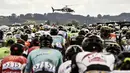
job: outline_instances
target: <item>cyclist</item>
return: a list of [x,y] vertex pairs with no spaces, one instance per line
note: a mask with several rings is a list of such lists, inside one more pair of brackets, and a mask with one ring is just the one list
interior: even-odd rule
[[53,49],[51,43],[52,45],[53,40],[51,36],[46,34],[45,34],[41,36],[40,39],[40,49],[37,49],[31,52],[28,56],[28,61],[25,69],[25,73],[30,73],[33,68],[33,72],[36,73],[45,73],[43,72],[48,73],[53,73],[57,72],[57,71],[59,67],[62,63],[62,54],[57,50]]

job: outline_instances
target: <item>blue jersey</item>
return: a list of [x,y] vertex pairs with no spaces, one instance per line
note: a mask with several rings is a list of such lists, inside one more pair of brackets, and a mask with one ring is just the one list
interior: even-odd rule
[[56,35],[58,36],[52,36],[53,40],[53,43],[63,43],[64,42],[64,38],[62,36]]
[[34,73],[40,71],[47,71],[55,73],[58,68],[60,65],[61,63],[62,65],[62,55],[58,50],[47,48],[43,49],[39,49],[32,51],[29,55],[27,61],[28,59],[27,63],[27,67],[26,65],[25,72],[26,72],[30,73],[33,68]]
[[58,35],[54,36],[52,36],[53,40],[52,46],[57,46],[55,47],[63,48],[63,46],[62,46],[64,43],[65,42],[63,37]]

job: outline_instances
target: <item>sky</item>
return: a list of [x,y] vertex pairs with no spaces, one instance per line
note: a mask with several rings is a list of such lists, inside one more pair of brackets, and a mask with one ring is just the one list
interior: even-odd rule
[[129,13],[130,11],[130,0],[0,0],[0,15],[11,15],[12,13],[16,13],[17,15],[21,14],[32,13],[39,13],[43,14],[46,13],[50,13],[52,12],[51,7],[57,8],[61,8],[65,6],[66,5],[71,5],[73,6],[68,6],[76,11],[74,12],[76,13],[71,13],[73,14],[77,14],[87,16],[88,14],[92,16],[97,16],[99,14],[106,15],[110,14],[111,15],[118,15],[123,12]]

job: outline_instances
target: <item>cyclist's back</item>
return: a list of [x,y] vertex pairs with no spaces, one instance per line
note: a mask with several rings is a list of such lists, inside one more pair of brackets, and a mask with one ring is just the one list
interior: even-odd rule
[[22,45],[20,44],[13,44],[10,49],[11,51],[11,55],[8,56],[4,58],[1,62],[1,68],[0,73],[21,73],[23,70],[25,66],[26,62],[27,61],[25,57],[22,56],[23,50],[24,50]]
[[64,38],[62,36],[58,35],[58,31],[59,32],[56,28],[52,28],[50,32],[51,36],[52,34],[53,42],[52,41],[53,46],[56,46],[58,48],[63,48],[64,40]]
[[28,64],[27,64],[25,69],[25,73],[30,73],[33,68],[33,72],[36,73],[47,73],[45,72],[50,73],[54,73],[58,70],[59,66],[62,62],[62,54],[57,50],[51,48],[51,45],[53,40],[51,36],[49,35],[45,35],[45,34],[41,36],[40,39],[40,49],[33,50],[28,56]]
[[[26,58],[22,56],[15,56],[11,55],[6,57],[2,60],[1,64],[3,64],[2,69],[2,73],[6,73],[10,72],[11,73],[16,73],[14,72],[19,73],[21,73],[22,65],[25,64],[26,64]],[[10,66],[9,67],[9,65],[10,65]]]
[[48,48],[44,49],[46,48],[42,49],[38,49],[33,51],[29,54],[28,59],[29,57],[32,61],[33,66],[42,61],[44,62],[48,61],[46,62],[50,62],[55,65],[58,66],[58,64],[61,60],[60,61],[61,55],[61,53],[57,50]]

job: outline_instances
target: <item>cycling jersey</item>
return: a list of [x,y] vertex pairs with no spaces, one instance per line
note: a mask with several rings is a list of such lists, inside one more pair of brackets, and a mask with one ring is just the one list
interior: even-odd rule
[[63,31],[59,31],[58,34],[61,34],[66,40],[67,36],[67,32]]
[[101,70],[105,71],[109,71],[113,70],[115,59],[114,55],[110,54],[99,53],[95,52],[80,52],[82,53],[78,53],[75,60],[76,60],[76,64],[77,64],[79,71],[78,69],[79,73],[84,73],[85,71],[98,70],[103,71]]
[[70,73],[71,69],[71,60],[67,61],[61,64],[58,70],[58,73]]
[[41,48],[38,46],[34,46],[28,49],[28,54],[32,51],[36,49],[37,49]]
[[44,71],[42,72],[46,71],[54,73],[58,68],[61,63],[62,65],[62,54],[58,51],[54,49],[47,48],[43,49],[38,49],[31,52],[28,56],[28,60],[25,70],[26,73],[30,73],[33,67],[33,72],[35,73],[40,71]]
[[63,48],[64,40],[65,39],[61,36],[57,35],[56,36],[52,36],[53,40],[52,45],[58,47],[59,48]]
[[21,73],[27,61],[25,57],[21,56],[15,56],[11,55],[6,57],[1,61],[1,72],[4,73]]

